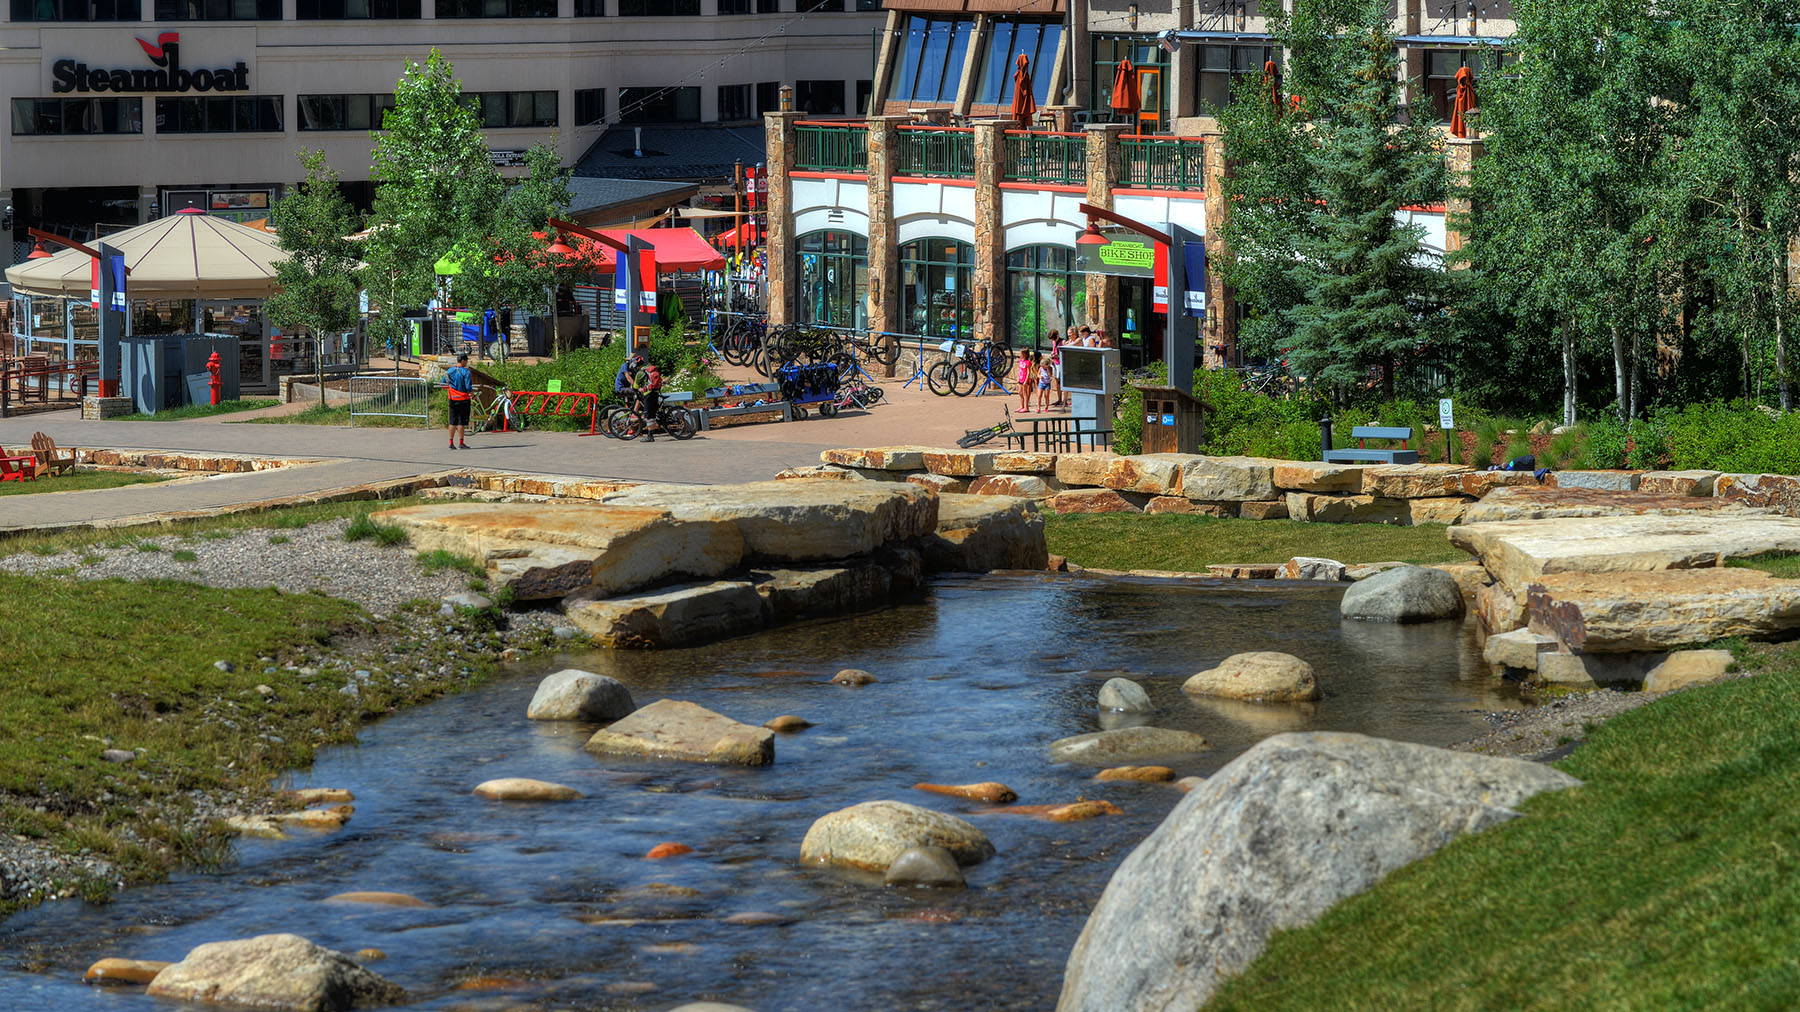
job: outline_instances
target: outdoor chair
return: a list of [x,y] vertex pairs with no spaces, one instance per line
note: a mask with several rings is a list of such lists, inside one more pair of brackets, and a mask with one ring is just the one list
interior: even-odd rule
[[14,455],[0,449],[0,482],[35,480],[38,475],[38,465],[35,456]]
[[38,462],[38,472],[62,473],[73,469],[76,463],[74,449],[59,449],[51,437],[41,431],[33,434],[31,442],[32,451]]

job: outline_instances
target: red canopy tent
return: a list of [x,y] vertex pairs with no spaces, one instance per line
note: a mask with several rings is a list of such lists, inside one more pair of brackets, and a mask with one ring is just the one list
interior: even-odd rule
[[709,241],[719,247],[735,248],[741,245],[757,245],[760,230],[754,221],[747,221],[715,235]]
[[[621,243],[634,236],[648,243],[653,249],[659,273],[722,269],[725,265],[725,257],[690,227],[647,229],[599,229],[600,233]],[[601,273],[613,273],[617,254],[609,247],[586,236],[568,236],[576,254],[567,258],[571,265],[584,266]]]

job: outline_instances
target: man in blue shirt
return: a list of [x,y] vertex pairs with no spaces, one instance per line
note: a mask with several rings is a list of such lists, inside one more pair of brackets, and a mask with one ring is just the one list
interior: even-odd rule
[[472,391],[472,374],[467,365],[469,355],[462,353],[457,356],[455,366],[448,370],[444,380],[449,408],[449,433],[450,449],[469,448],[464,438],[470,415]]

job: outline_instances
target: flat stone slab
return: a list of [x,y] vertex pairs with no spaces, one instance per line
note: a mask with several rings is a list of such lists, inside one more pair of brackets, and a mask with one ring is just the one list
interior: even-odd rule
[[1621,470],[1566,470],[1554,472],[1549,478],[1549,483],[1557,487],[1570,488],[1587,488],[1608,491],[1637,491],[1640,472]]
[[612,505],[665,510],[675,519],[689,523],[731,522],[740,531],[747,555],[770,560],[809,561],[841,559],[869,553],[888,544],[922,537],[936,528],[938,499],[927,489],[898,482],[768,481],[747,484],[704,486],[646,485],[607,496],[603,501]]
[[1447,529],[1452,543],[1477,557],[1507,591],[1522,598],[1527,584],[1558,573],[1619,573],[1712,567],[1725,558],[1800,551],[1800,519],[1757,512],[1714,513],[1708,514],[1651,514],[1632,516],[1523,520],[1461,525]]
[[1201,735],[1186,731],[1141,726],[1099,731],[1056,740],[1049,746],[1053,760],[1102,767],[1109,767],[1144,759],[1190,756],[1211,750],[1213,746]]
[[1722,500],[1739,503],[1746,506],[1769,508],[1790,516],[1800,516],[1800,477],[1766,474],[1720,474],[1714,483],[1714,496]]
[[758,630],[764,623],[763,601],[751,583],[742,581],[718,581],[707,583],[685,584],[633,596],[599,599],[572,599],[565,603],[566,617],[602,647],[661,648],[699,644]]
[[965,492],[977,495],[996,495],[1035,499],[1048,498],[1063,490],[1064,486],[1052,476],[1048,478],[1035,474],[1009,473],[979,476],[969,481]]
[[1596,574],[1570,573],[1547,576],[1531,584],[1527,596],[1527,613],[1531,630],[1553,636],[1569,649],[1593,653],[1650,652],[1732,636],[1767,637],[1800,627],[1800,581],[1780,580],[1758,570],[1732,568]]
[[1361,493],[1386,498],[1419,498],[1461,494],[1461,483],[1463,475],[1472,473],[1472,469],[1462,465],[1421,463],[1404,465],[1380,465],[1363,469]]
[[1149,454],[1117,457],[1109,461],[1101,484],[1114,490],[1136,492],[1160,496],[1174,495],[1180,493],[1183,465],[1193,456],[1184,454]]
[[1054,475],[1058,480],[1069,486],[1100,486],[1104,484],[1109,467],[1119,456],[1109,451],[1059,454],[1056,461]]
[[1469,506],[1462,519],[1465,524],[1487,523],[1514,520],[1637,515],[1656,513],[1686,513],[1740,510],[1767,505],[1747,497],[1698,497],[1689,495],[1638,491],[1615,491],[1591,487],[1534,486],[1501,487],[1490,491],[1480,501]]
[[1293,462],[1242,456],[1213,457],[1194,455],[1168,455],[1182,458],[1180,481],[1177,493],[1191,499],[1214,502],[1266,501],[1277,497],[1273,474],[1276,466],[1287,465]]
[[1288,492],[1286,498],[1288,519],[1311,522],[1330,523],[1383,523],[1402,526],[1411,526],[1413,513],[1408,500],[1384,498],[1363,494],[1323,494],[1300,492]]
[[1654,471],[1642,473],[1638,487],[1640,491],[1678,495],[1711,496],[1720,472],[1705,470],[1684,470],[1680,471]]
[[757,766],[771,764],[774,758],[774,733],[768,729],[744,724],[687,701],[659,699],[593,735],[583,748],[593,754],[680,760],[717,764]]
[[822,463],[858,468],[908,471],[919,470],[924,467],[923,453],[937,448],[912,445],[898,445],[881,447],[829,449],[821,452],[820,459]]
[[1044,570],[1049,563],[1043,516],[1034,500],[994,495],[968,495],[946,494],[939,497],[937,531],[922,542],[927,566],[938,571],[985,572],[997,569]]
[[[854,566],[811,569],[776,569],[755,571],[751,574],[756,592],[763,601],[765,618],[772,623],[781,623],[802,617],[835,615],[869,608],[886,603],[894,583],[889,567],[871,562]],[[904,585],[909,588],[916,583],[918,575],[915,571]]]
[[1483,657],[1487,662],[1505,667],[1532,672],[1537,672],[1540,655],[1555,650],[1557,645],[1555,638],[1525,629],[1515,630],[1488,636],[1483,648]]
[[1275,488],[1283,491],[1356,493],[1361,491],[1363,472],[1368,465],[1331,462],[1299,461],[1283,461],[1272,465],[1272,480]]
[[932,474],[965,478],[994,473],[994,463],[995,451],[983,450],[969,450],[931,449],[922,454],[924,469]]
[[1127,493],[1105,488],[1075,488],[1058,493],[1047,501],[1048,507],[1058,513],[1142,513],[1148,497],[1135,493]]
[[1058,454],[1050,452],[1034,451],[995,451],[993,459],[993,466],[996,473],[1014,474],[1054,475]]

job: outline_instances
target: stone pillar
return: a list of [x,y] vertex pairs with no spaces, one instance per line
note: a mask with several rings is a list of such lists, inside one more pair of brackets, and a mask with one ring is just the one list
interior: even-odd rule
[[783,86],[783,111],[764,114],[767,156],[766,200],[768,277],[768,296],[767,317],[769,325],[783,325],[793,322],[797,281],[794,275],[795,240],[791,178],[798,147],[796,123],[803,117],[802,113],[790,111],[789,87]]
[[[1087,204],[1109,210],[1113,207],[1112,195],[1118,181],[1119,138],[1132,127],[1127,124],[1097,124],[1086,127],[1087,155]],[[1114,338],[1118,337],[1113,321],[1118,303],[1118,278],[1108,275],[1090,273],[1087,277],[1087,325],[1105,330]]]
[[1219,231],[1229,214],[1223,185],[1226,174],[1226,161],[1222,134],[1210,133],[1203,136],[1204,195],[1206,214],[1205,246],[1208,260],[1206,279],[1206,309],[1202,331],[1204,345],[1203,366],[1209,369],[1229,367],[1237,362],[1235,295],[1225,284],[1220,266],[1223,262],[1225,247]]
[[[869,233],[867,239],[868,271],[868,289],[865,294],[870,330],[892,334],[902,330],[900,316],[900,281],[897,234],[893,217],[893,193],[892,186],[894,158],[899,142],[898,125],[909,121],[905,115],[886,116],[870,116],[867,123]],[[885,367],[885,376],[894,377],[896,366],[891,364]]]
[[976,122],[973,136],[975,181],[974,210],[974,241],[975,261],[972,274],[975,305],[974,323],[977,340],[1000,341],[1006,336],[1006,286],[1005,263],[1006,247],[1001,184],[1005,163],[1005,130],[1013,124],[1008,118]]
[[1446,200],[1446,230],[1445,249],[1447,262],[1457,260],[1456,254],[1464,247],[1466,240],[1465,231],[1473,205],[1462,188],[1470,184],[1474,160],[1483,154],[1483,143],[1479,137],[1461,138],[1446,136],[1446,155],[1448,182]]

